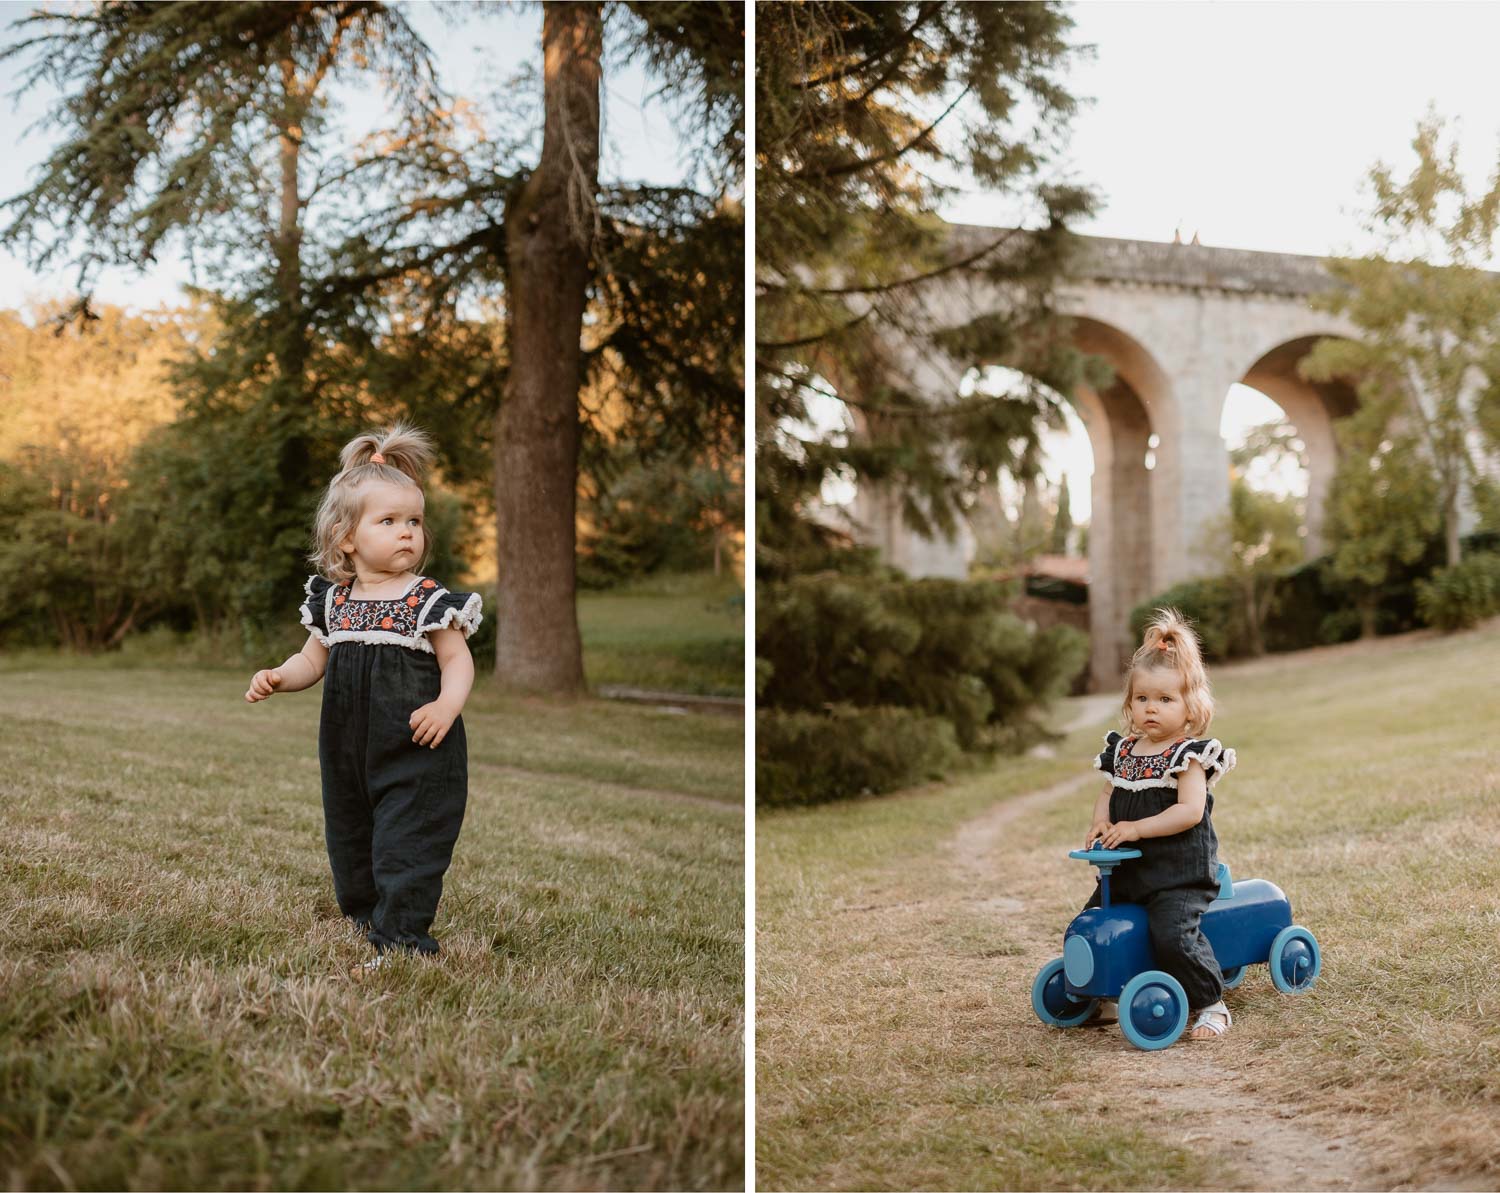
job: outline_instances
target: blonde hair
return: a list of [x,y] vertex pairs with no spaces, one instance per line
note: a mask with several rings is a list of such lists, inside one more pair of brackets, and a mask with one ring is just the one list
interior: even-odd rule
[[1197,635],[1190,625],[1175,608],[1159,608],[1147,626],[1142,645],[1134,652],[1126,678],[1122,714],[1126,731],[1134,731],[1131,705],[1134,677],[1138,670],[1171,669],[1180,677],[1188,728],[1196,735],[1206,735],[1214,715],[1214,702]]
[[[416,487],[419,491],[436,454],[428,434],[401,421],[383,431],[361,433],[344,446],[340,454],[341,471],[332,478],[320,501],[314,521],[313,549],[307,558],[324,577],[337,584],[352,581],[355,575],[349,556],[340,545],[353,532],[363,512],[365,488],[374,481]],[[432,537],[424,532],[424,548],[415,570],[420,573],[431,555]],[[372,459],[378,454],[382,461]]]

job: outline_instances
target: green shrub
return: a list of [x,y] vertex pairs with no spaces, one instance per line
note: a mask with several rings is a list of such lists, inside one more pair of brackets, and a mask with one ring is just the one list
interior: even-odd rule
[[1360,600],[1368,595],[1373,601],[1377,633],[1390,633],[1412,620],[1412,578],[1406,571],[1398,569],[1392,579],[1373,594],[1365,594],[1333,574],[1330,555],[1323,555],[1281,573],[1275,581],[1270,612],[1262,636],[1267,652],[1294,651],[1355,640],[1362,634],[1363,622]]
[[1417,606],[1420,617],[1425,624],[1447,632],[1469,627],[1486,618],[1500,612],[1500,554],[1482,553],[1471,556],[1452,567],[1440,569],[1430,579],[1417,582]]
[[[1339,607],[1318,617],[1316,636],[1311,642],[1275,647],[1280,650],[1302,649],[1316,645],[1330,645],[1354,640],[1360,637],[1363,631],[1363,619],[1359,608]],[[1376,633],[1380,634],[1382,627],[1382,610],[1376,609]]]
[[742,512],[742,496],[725,474],[706,466],[690,454],[675,453],[646,464],[635,458],[635,444],[616,444],[598,449],[591,458],[591,494],[581,501],[576,569],[577,587],[582,590],[605,590],[660,572],[700,572],[712,567],[714,558],[713,532],[705,524],[716,512],[721,523],[739,522]]
[[[849,755],[865,748],[862,764],[846,763],[853,777],[834,784],[844,793],[890,790],[931,771],[948,754],[947,745],[907,742],[915,761],[909,761],[860,729],[834,729],[831,709],[886,710],[886,719],[901,711],[915,718],[901,733],[931,742],[931,719],[941,721],[958,749],[974,752],[1013,749],[1026,742],[1031,710],[1064,693],[1088,659],[1087,637],[1063,625],[1036,632],[1009,611],[1010,588],[998,582],[818,574],[762,584],[757,591],[757,682],[760,708],[784,714],[805,714],[815,721],[794,721],[757,745],[758,765],[777,777],[770,790],[783,793],[805,769],[811,790],[825,790],[822,761],[811,757],[801,734],[816,722],[845,737],[839,748]],[[812,797],[777,794],[777,802]]]
[[[1262,640],[1268,652],[1300,649],[1323,644],[1323,623],[1328,607],[1326,561],[1320,558],[1289,569],[1278,575],[1274,581],[1269,611],[1262,632]],[[1341,634],[1342,628],[1330,626],[1330,630]],[[1353,634],[1358,635],[1358,623],[1356,618]]]
[[938,777],[957,760],[960,750],[952,725],[940,717],[905,708],[845,705],[818,712],[763,709],[756,716],[756,800],[762,806],[820,803],[862,794],[879,794]]
[[[1438,625],[1420,612],[1417,598],[1427,576],[1440,588],[1442,539],[1434,539],[1415,563],[1393,567],[1387,581],[1370,595],[1333,575],[1328,554],[1318,557],[1279,574],[1273,590],[1272,607],[1262,633],[1268,652],[1292,651],[1353,640],[1362,634],[1361,598],[1373,595],[1377,634],[1403,633],[1422,625]],[[1130,625],[1138,640],[1153,610],[1168,604],[1180,609],[1197,628],[1209,660],[1220,660],[1244,654],[1245,633],[1240,603],[1226,577],[1184,582],[1133,609]],[[1436,592],[1428,598],[1435,618],[1464,617],[1458,606],[1473,601],[1457,594],[1474,586],[1472,580],[1449,581],[1452,596]],[[1500,555],[1500,533],[1481,531],[1462,538],[1465,560]],[[1473,623],[1459,620],[1451,628]]]

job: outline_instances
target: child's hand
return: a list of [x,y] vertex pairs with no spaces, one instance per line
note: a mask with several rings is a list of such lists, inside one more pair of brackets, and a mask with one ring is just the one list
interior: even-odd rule
[[414,731],[413,742],[435,748],[443,740],[459,712],[438,700],[415,709],[408,721]]
[[1140,831],[1135,822],[1125,821],[1109,826],[1103,835],[1103,848],[1114,849],[1130,841],[1138,841],[1141,837]]
[[264,669],[257,672],[252,678],[249,688],[245,694],[246,701],[253,703],[267,698],[274,693],[274,689],[282,682],[282,676],[279,669]]
[[1111,825],[1107,817],[1095,819],[1090,828],[1084,844],[1084,850],[1090,849],[1096,840],[1100,839],[1110,829]]

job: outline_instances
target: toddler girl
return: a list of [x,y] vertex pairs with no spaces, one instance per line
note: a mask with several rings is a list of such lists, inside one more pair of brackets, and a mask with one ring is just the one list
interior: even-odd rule
[[[1217,840],[1211,818],[1213,799],[1208,786],[1235,766],[1235,752],[1205,735],[1215,710],[1196,634],[1174,609],[1161,609],[1147,627],[1142,645],[1134,654],[1126,681],[1123,717],[1128,736],[1111,731],[1094,765],[1112,778],[1097,798],[1085,848],[1097,840],[1106,848],[1138,848],[1143,856],[1122,862],[1112,880],[1112,897],[1146,906],[1151,944],[1159,968],[1178,980],[1197,1016],[1190,1034],[1192,1039],[1211,1039],[1223,1034],[1233,1020],[1222,1000],[1222,974],[1209,943],[1200,930],[1200,919],[1217,894]],[[1099,906],[1098,886],[1086,907]]]
[[319,743],[326,842],[338,906],[376,948],[376,958],[357,968],[354,975],[379,966],[393,947],[434,954],[440,946],[429,933],[465,810],[467,787],[466,737],[460,714],[475,676],[466,640],[482,622],[479,595],[451,592],[421,571],[429,553],[421,481],[434,455],[427,435],[401,423],[381,434],[362,434],[343,447],[340,472],[331,480],[316,513],[314,563],[320,573],[308,577],[300,616],[311,635],[300,651],[275,668],[257,671],[244,698],[253,703],[274,694],[305,689],[325,677]]

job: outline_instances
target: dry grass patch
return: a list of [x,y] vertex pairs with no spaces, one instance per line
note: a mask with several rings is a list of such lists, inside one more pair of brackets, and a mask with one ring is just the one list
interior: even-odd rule
[[480,692],[465,711],[471,751],[470,806],[435,927],[445,949],[437,962],[406,957],[362,985],[343,976],[370,948],[336,913],[324,851],[316,753],[317,694],[244,706],[240,673],[189,669],[120,671],[72,665],[55,670],[9,670],[1,691],[0,782],[11,835],[0,868],[0,1171],[11,1188],[737,1188],[743,1182],[743,973],[742,740],[738,725],[595,703],[503,700]]
[[[1222,710],[1213,730],[1239,751],[1241,767],[1220,785],[1214,813],[1225,857],[1238,878],[1265,877],[1288,891],[1296,919],[1315,930],[1324,953],[1323,975],[1311,995],[1280,996],[1260,967],[1229,998],[1236,1026],[1221,1042],[1140,1054],[1113,1029],[1045,1030],[1029,1009],[1029,986],[1039,964],[1060,952],[1062,932],[1092,886],[1092,871],[1064,856],[1079,845],[1096,784],[1086,767],[1106,725],[1069,736],[1056,763],[1008,762],[989,775],[872,802],[759,819],[758,1153],[762,1188],[922,1187],[1037,1188],[1493,1188],[1500,1177],[1500,997],[1500,882],[1485,846],[1500,837],[1500,757],[1488,727],[1500,723],[1500,632],[1490,629],[1323,656],[1316,668],[1271,660],[1215,673]],[[1082,771],[1077,792],[1011,802]]]

